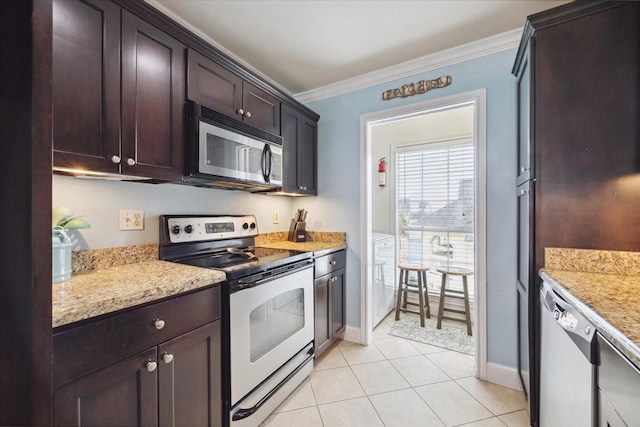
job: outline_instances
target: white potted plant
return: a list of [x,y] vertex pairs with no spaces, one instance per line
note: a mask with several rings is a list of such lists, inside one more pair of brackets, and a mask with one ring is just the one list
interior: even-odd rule
[[67,234],[67,230],[89,228],[90,224],[85,219],[78,217],[73,217],[73,212],[68,207],[55,207],[52,212],[52,279],[53,283],[65,281],[71,279],[71,240]]

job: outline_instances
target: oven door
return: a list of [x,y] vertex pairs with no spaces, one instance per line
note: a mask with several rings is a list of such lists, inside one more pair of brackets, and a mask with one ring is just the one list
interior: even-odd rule
[[275,144],[216,126],[200,120],[199,125],[199,142],[198,173],[206,175],[218,176],[242,181],[271,184],[275,186],[282,186],[282,147]]
[[313,283],[313,267],[309,266],[291,273],[263,280],[250,287],[230,294],[230,355],[231,387],[231,407],[235,405],[259,385],[286,364],[314,340]]

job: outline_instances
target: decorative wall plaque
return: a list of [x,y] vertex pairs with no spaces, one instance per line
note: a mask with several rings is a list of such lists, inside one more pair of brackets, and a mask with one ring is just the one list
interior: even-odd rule
[[403,85],[399,88],[387,90],[382,93],[382,100],[389,100],[400,97],[403,98],[419,94],[423,94],[433,89],[441,88],[450,85],[452,80],[451,76],[444,76],[431,80],[421,80],[416,83],[411,83]]

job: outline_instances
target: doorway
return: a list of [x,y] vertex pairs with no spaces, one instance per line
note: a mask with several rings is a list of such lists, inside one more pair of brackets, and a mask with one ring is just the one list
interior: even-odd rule
[[[379,301],[375,286],[380,262],[376,259],[374,242],[382,234],[393,236],[396,246],[396,257],[384,272],[387,281],[395,284],[397,277],[396,263],[401,259],[400,250],[405,260],[412,257],[429,264],[467,263],[463,266],[473,270],[473,280],[468,283],[473,302],[472,319],[474,327],[474,351],[476,374],[479,378],[486,378],[486,274],[485,267],[486,229],[485,90],[470,92],[361,116],[361,163],[363,195],[361,200],[362,228],[362,253],[368,255],[363,265],[361,342],[367,344],[372,342]],[[411,168],[403,167],[409,160],[427,162],[429,172],[436,169],[429,159],[457,156],[460,152],[465,152],[472,169],[469,176],[446,172],[452,163],[444,164],[443,169],[449,183],[439,184],[447,187],[448,197],[439,201],[433,197],[434,187],[425,188],[427,180],[418,166],[420,181],[410,181]],[[455,211],[464,220],[445,230],[433,222],[444,213]],[[383,187],[378,172],[380,159],[385,161],[386,174]],[[432,293],[440,290],[440,282],[434,277],[428,279]]]

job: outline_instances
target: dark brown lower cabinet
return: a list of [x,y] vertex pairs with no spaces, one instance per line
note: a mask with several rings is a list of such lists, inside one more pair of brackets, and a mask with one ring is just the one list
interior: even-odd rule
[[99,427],[104,426],[133,427],[157,427],[198,426],[217,427],[222,425],[222,386],[220,304],[220,286],[173,298],[141,308],[135,308],[54,333],[54,400],[53,417],[55,426]]
[[153,348],[74,380],[56,389],[54,399],[54,425],[59,426],[200,426],[221,426],[221,420],[220,321],[215,321]]
[[315,346],[315,357],[320,356],[344,331],[346,326],[345,319],[345,276],[346,252],[342,250],[328,255],[316,258],[314,286],[314,314],[315,330],[314,334]]

